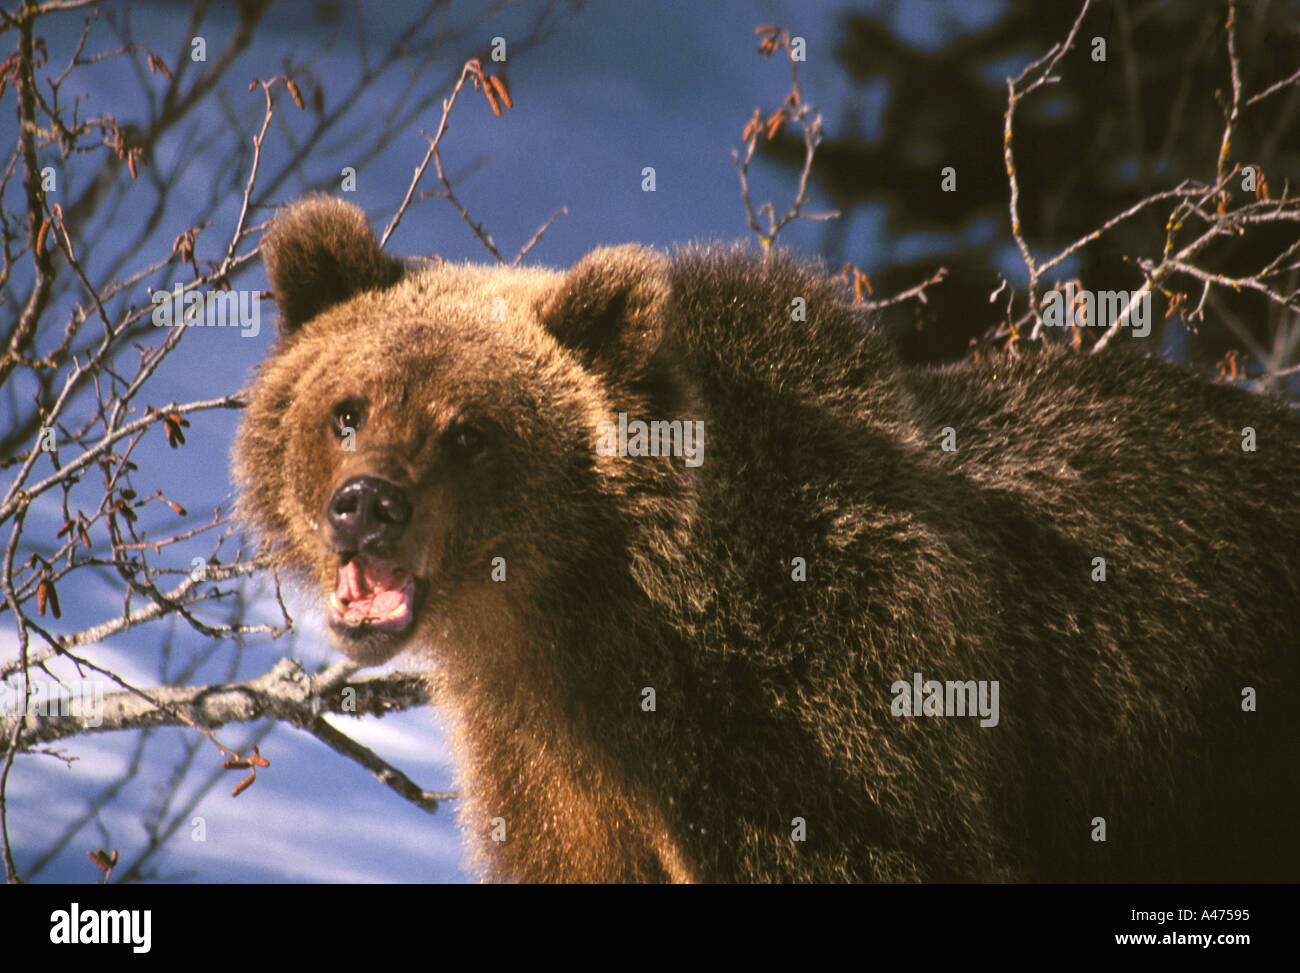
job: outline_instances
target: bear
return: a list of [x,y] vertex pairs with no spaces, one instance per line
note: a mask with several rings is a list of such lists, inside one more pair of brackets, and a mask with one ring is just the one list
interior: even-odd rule
[[281,209],[261,245],[281,334],[255,375],[233,453],[240,513],[280,569],[321,599],[334,644],[358,664],[379,664],[406,650],[436,678],[459,764],[458,819],[483,879],[513,882],[928,882],[1293,881],[1300,878],[1300,844],[1294,824],[1300,619],[1300,418],[1281,401],[1217,383],[1115,343],[1095,355],[1053,347],[936,367],[910,366],[833,276],[787,253],[716,244],[662,252],[634,244],[598,248],[566,270],[403,261],[382,251],[362,210],[331,197],[308,197]]

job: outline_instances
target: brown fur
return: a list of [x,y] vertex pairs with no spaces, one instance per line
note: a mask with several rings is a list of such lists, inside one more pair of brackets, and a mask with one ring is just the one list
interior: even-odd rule
[[[1203,382],[1181,369],[1117,351],[1091,356],[1055,352],[928,371],[908,370],[825,277],[778,254],[766,261],[733,249],[688,250],[669,258],[635,246],[595,251],[567,273],[445,265],[406,270],[380,252],[359,210],[314,198],[282,213],[263,247],[286,334],[260,372],[235,452],[244,515],[310,590],[332,591],[340,562],[324,512],[338,486],[358,475],[384,477],[412,499],[412,520],[385,552],[423,580],[413,631],[339,640],[344,652],[372,664],[408,648],[435,665],[446,687],[466,792],[460,812],[486,875],[503,880],[1204,880],[1300,878],[1294,822],[1300,612],[1300,420],[1278,402]],[[919,671],[928,679],[999,680],[1001,721],[891,715],[891,685]],[[628,418],[705,420],[705,462],[597,455],[597,423]],[[332,408],[345,399],[365,403],[355,453],[342,451],[331,433]],[[453,440],[467,418],[484,434],[483,450],[467,458]],[[1241,712],[1242,687],[1258,689],[1259,713]],[[938,449],[943,426],[957,429],[957,452]],[[1258,452],[1241,451],[1241,428],[1258,430]],[[790,321],[793,297],[806,298],[808,321]],[[1107,558],[1108,581],[1089,579],[1096,556]],[[1107,819],[1107,841],[1090,840],[1093,817]],[[490,580],[492,558],[506,558],[507,581]],[[793,557],[807,559],[807,581],[791,580]],[[806,841],[791,840],[793,817],[806,819]],[[492,818],[505,819],[506,841],[491,841]],[[642,688],[655,689],[656,711],[642,711]]]

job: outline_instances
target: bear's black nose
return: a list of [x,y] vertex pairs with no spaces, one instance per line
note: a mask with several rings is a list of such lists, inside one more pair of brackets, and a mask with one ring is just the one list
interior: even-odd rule
[[328,519],[333,531],[336,544],[341,551],[365,552],[395,541],[402,535],[411,518],[411,506],[403,491],[393,483],[377,477],[361,476],[348,480],[333,494],[328,509]]

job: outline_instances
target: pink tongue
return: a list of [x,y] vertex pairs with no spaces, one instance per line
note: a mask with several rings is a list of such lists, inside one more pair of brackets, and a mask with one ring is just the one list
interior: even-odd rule
[[330,621],[353,627],[364,625],[383,630],[400,632],[409,626],[413,618],[414,578],[391,562],[378,558],[357,555],[339,569],[337,586],[329,599]]

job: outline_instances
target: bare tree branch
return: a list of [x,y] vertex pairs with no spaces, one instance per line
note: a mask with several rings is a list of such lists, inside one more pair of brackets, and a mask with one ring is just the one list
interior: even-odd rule
[[[791,65],[792,87],[781,108],[764,120],[760,110],[756,108],[742,135],[745,145],[744,155],[733,149],[733,162],[737,170],[748,225],[757,238],[765,254],[769,253],[782,229],[796,219],[821,221],[839,218],[840,212],[807,213],[803,211],[808,201],[808,189],[815,153],[823,138],[821,113],[805,101],[798,75],[798,62],[790,34],[775,25],[763,25],[754,31],[762,37],[758,51],[767,58],[777,50],[785,50]],[[794,200],[785,214],[778,218],[770,201],[755,210],[751,197],[748,175],[761,133],[770,141],[790,122],[799,125],[804,143],[804,159]],[[759,226],[758,214],[766,214],[768,227]]]

